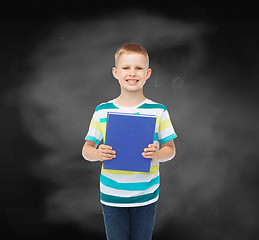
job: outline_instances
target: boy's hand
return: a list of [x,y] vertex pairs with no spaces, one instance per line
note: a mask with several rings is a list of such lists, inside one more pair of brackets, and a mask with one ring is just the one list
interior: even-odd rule
[[151,161],[156,161],[158,157],[158,152],[159,150],[157,144],[153,143],[155,144],[150,144],[149,143],[148,148],[145,148],[143,153],[142,154],[144,158],[150,158],[153,160]]
[[116,157],[115,153],[116,153],[113,149],[112,151],[112,147],[107,145],[101,144],[97,150],[97,156],[98,160],[102,161],[106,160],[110,160]]

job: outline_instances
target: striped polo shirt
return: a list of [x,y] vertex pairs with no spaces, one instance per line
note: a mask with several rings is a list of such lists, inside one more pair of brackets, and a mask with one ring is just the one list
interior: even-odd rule
[[[132,207],[148,205],[158,200],[159,194],[160,178],[159,167],[159,163],[151,163],[151,167],[150,172],[139,172],[115,170],[101,169],[100,180],[100,199],[101,203],[109,206],[124,207]],[[167,108],[163,105],[146,98],[143,102],[133,107],[124,107],[117,104],[114,99],[97,106],[93,115],[88,132],[85,138],[85,140],[96,142],[97,146],[103,139],[103,144],[105,144],[105,139],[107,119],[107,112],[118,112],[155,115],[156,117],[156,123],[154,141],[157,145],[165,143],[177,137],[172,124],[170,118]]]

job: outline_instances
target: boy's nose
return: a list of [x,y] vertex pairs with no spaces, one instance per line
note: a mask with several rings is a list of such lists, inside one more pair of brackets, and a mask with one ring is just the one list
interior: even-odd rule
[[135,70],[131,70],[129,75],[131,76],[135,76],[136,74]]

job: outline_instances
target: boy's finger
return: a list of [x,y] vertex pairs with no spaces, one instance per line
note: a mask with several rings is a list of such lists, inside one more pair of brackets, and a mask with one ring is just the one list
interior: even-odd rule
[[157,148],[151,147],[150,148],[146,148],[145,147],[144,152],[154,152],[158,149]]
[[148,147],[151,148],[158,148],[157,144],[149,144]]
[[112,147],[108,145],[107,145],[100,145],[102,149],[110,149],[111,151]]
[[108,145],[104,145],[106,149],[110,149],[111,151],[112,147]]
[[146,156],[150,156],[153,155],[153,152],[148,152],[143,154]]
[[152,153],[142,153],[142,156],[145,158],[152,158],[151,155],[152,157]]
[[105,155],[102,155],[103,159],[112,159],[116,157],[116,155],[107,154],[103,154]]
[[115,154],[116,152],[114,150],[104,149],[103,152],[107,154]]
[[150,153],[151,152],[154,152],[158,149],[156,148],[149,148]]

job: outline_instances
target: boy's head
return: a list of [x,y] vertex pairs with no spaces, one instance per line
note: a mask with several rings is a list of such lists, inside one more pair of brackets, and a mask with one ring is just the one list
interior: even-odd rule
[[119,48],[115,54],[115,67],[119,66],[118,65],[119,60],[121,55],[126,54],[132,54],[136,53],[137,54],[141,54],[145,56],[147,60],[147,69],[149,66],[149,58],[148,54],[146,50],[141,44],[133,42],[129,42],[129,43],[124,44]]
[[137,43],[131,42],[123,45],[118,49],[115,55],[115,65],[112,69],[113,76],[117,79],[123,91],[138,91],[142,89],[146,81],[150,76],[152,71],[149,67],[149,59],[148,54],[144,47]]

